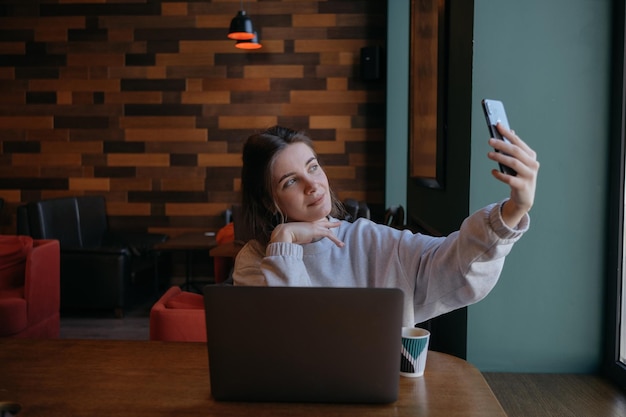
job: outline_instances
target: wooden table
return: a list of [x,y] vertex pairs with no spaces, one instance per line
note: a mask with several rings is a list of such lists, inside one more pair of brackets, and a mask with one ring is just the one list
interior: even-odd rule
[[155,245],[155,249],[161,251],[181,251],[185,253],[185,289],[190,290],[194,283],[192,270],[193,258],[193,252],[206,251],[206,257],[209,258],[209,253],[211,249],[217,246],[215,233],[211,232],[204,233],[200,232],[190,232],[171,238],[164,242]]
[[23,407],[18,417],[40,416],[53,417],[89,416],[110,417],[207,416],[314,416],[387,417],[391,416],[470,417],[507,416],[479,371],[467,362],[442,353],[430,352],[424,378],[400,378],[399,400],[388,405],[284,403],[248,403],[216,402],[211,398],[208,371],[208,357],[205,343],[138,341],[66,340],[36,340],[0,339],[0,401],[16,401]]

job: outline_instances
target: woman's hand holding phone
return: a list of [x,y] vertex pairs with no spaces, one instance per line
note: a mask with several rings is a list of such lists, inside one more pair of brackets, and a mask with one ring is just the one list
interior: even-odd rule
[[498,133],[509,142],[494,138],[489,138],[489,145],[495,149],[487,154],[489,159],[515,170],[516,176],[494,169],[492,171],[492,175],[501,182],[508,184],[511,190],[510,198],[504,205],[502,209],[502,217],[506,224],[513,228],[517,226],[525,214],[530,210],[534,203],[537,176],[540,165],[535,151],[528,146],[513,130],[509,130],[501,124],[497,124]]

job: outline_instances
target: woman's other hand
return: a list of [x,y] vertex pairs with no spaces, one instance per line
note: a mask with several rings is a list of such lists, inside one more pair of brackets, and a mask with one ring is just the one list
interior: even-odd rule
[[337,221],[332,222],[327,220],[313,222],[290,222],[277,225],[271,235],[270,243],[280,242],[304,244],[314,242],[322,239],[327,238],[334,242],[339,247],[343,247],[344,243],[338,239],[331,229],[338,227],[341,223]]

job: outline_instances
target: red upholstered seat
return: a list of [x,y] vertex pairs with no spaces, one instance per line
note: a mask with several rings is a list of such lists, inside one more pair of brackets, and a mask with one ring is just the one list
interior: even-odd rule
[[59,242],[55,240],[35,240],[26,236],[0,235],[0,337],[47,338],[58,338],[60,329],[60,253]]
[[[219,256],[214,258],[214,270],[215,282],[219,284],[228,280],[231,270],[234,265],[234,258],[220,257]],[[216,241],[218,244],[222,244],[234,241],[234,225],[232,221],[219,230],[216,236]]]
[[183,291],[177,285],[168,289],[164,295],[153,305],[150,315],[150,340],[173,341],[206,342],[205,313],[203,296],[195,293]]
[[16,335],[28,327],[27,303],[24,297],[23,287],[21,288],[13,288],[4,290],[0,290],[0,317],[3,318],[0,322],[0,335],[7,336]]

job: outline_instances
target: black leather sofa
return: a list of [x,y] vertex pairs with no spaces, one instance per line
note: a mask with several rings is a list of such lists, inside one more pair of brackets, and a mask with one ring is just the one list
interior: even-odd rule
[[17,233],[39,239],[59,239],[61,250],[61,311],[93,309],[113,309],[117,317],[122,317],[124,311],[138,296],[138,291],[144,292],[157,290],[159,282],[159,253],[153,249],[154,245],[167,239],[167,235],[138,232],[111,231],[108,225],[105,200],[103,196],[78,196],[51,199],[31,202],[18,207],[17,216]]

